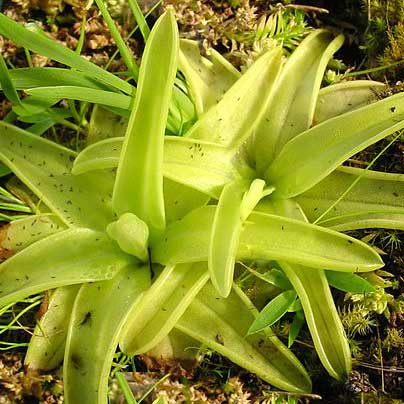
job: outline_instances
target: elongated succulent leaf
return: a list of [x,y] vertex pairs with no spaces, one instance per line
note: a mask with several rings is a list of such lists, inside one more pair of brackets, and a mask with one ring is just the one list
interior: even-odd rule
[[133,87],[128,83],[87,60],[81,57],[73,51],[51,39],[42,33],[34,32],[25,28],[20,24],[0,13],[0,34],[7,38],[11,39],[20,46],[24,47],[42,55],[81,71],[109,86],[112,86],[129,94],[131,94]]
[[51,370],[56,368],[62,363],[64,355],[67,332],[73,305],[79,289],[81,285],[72,285],[58,288],[54,291],[49,299],[47,310],[39,321],[39,324],[35,327],[33,336],[31,337],[24,363],[29,369],[40,370]]
[[225,93],[237,80],[241,76],[240,72],[231,65],[224,57],[214,50],[210,49],[205,57],[200,54],[199,42],[183,39],[180,42],[179,69],[184,75],[196,109],[198,117],[200,116],[210,108],[218,103]]
[[35,242],[44,238],[52,234],[65,229],[65,227],[58,217],[52,214],[39,214],[16,220],[0,228],[0,248],[15,252],[22,250]]
[[324,271],[279,261],[279,263],[291,282],[299,297],[304,310],[306,320],[318,355],[323,365],[331,376],[337,379],[342,378],[349,374],[351,367],[351,355],[347,339],[332,297]]
[[102,176],[92,173],[74,176],[70,173],[76,154],[69,150],[52,142],[0,121],[0,158],[36,195],[42,201],[68,226],[79,226],[97,229],[104,229],[106,225],[115,218],[109,202],[111,197],[114,174],[106,170]]
[[289,58],[279,78],[274,92],[254,136],[254,149],[257,171],[263,174],[270,163],[279,152],[285,143],[300,133],[308,129],[312,124],[314,112],[323,75],[328,62],[332,55],[343,43],[343,37],[339,36],[333,40],[333,36],[330,32],[323,30],[316,30],[306,38],[302,42]]
[[319,91],[313,122],[315,125],[339,115],[369,104],[378,100],[378,95],[385,87],[384,83],[368,80],[355,80],[334,84],[323,88]]
[[212,225],[212,229],[208,257],[208,266],[211,281],[217,292],[223,297],[227,297],[230,293],[233,281],[234,268],[243,222],[241,214],[241,206],[243,198],[248,186],[248,181],[242,180],[238,180],[225,185],[219,199]]
[[247,331],[257,315],[257,311],[245,295],[237,288],[226,298],[219,297],[212,286],[207,284],[191,304],[177,324],[176,328],[201,342],[210,348],[224,355],[237,364],[256,374],[269,383],[284,390],[296,392],[309,392],[311,388],[311,383],[308,375],[303,367],[290,350],[289,351],[271,331],[265,331],[246,337]]
[[[332,208],[319,222],[322,226],[330,227],[340,230],[346,230],[370,227],[380,227],[400,229],[404,228],[404,175],[387,173],[348,167],[341,167],[325,178],[314,187],[300,195],[296,199],[302,207],[309,220],[314,223],[327,209]],[[335,202],[359,177],[361,178],[350,191],[336,205]]]
[[148,224],[151,240],[164,231],[165,221],[163,190],[163,149],[165,128],[168,114],[168,110],[177,67],[178,47],[179,49],[178,29],[172,12],[168,11],[155,24],[146,45],[145,51],[143,55],[134,107],[131,114],[120,159],[113,195],[113,204],[115,212],[119,215],[127,212],[134,213]]
[[[291,263],[297,263],[315,267],[349,272],[360,271],[369,271],[382,267],[383,263],[375,251],[364,243],[343,234],[296,220],[269,214],[253,212],[244,225],[237,254],[237,259],[285,260]],[[169,225],[165,234],[152,250],[154,259],[158,262],[166,264],[170,263],[197,262],[207,260],[211,230],[215,211],[215,206],[207,206],[193,211],[182,219]]]
[[123,352],[131,355],[144,353],[153,348],[167,336],[187,308],[191,302],[208,280],[207,267],[205,263],[200,263],[196,264],[183,264],[172,266],[167,266],[161,273],[149,289],[130,313],[123,329],[120,341],[120,346]]
[[64,362],[64,396],[67,404],[103,404],[108,402],[108,377],[122,327],[130,310],[137,304],[139,297],[150,284],[150,275],[148,266],[140,267],[134,265],[129,265],[119,271],[113,279],[106,281],[83,285],[80,290],[74,305],[67,338]]
[[[223,185],[239,175],[238,172],[248,172],[248,168],[230,151],[223,147],[210,142],[199,141],[189,138],[182,138],[171,136],[165,136],[164,142],[163,173],[165,177],[210,195],[218,198]],[[117,167],[122,149],[122,138],[114,138],[98,142],[88,147],[80,153],[74,163],[73,170],[74,175],[97,169]]]
[[287,143],[270,166],[265,175],[267,182],[273,184],[276,188],[274,195],[283,198],[289,198],[300,194],[314,186],[339,166],[345,160],[370,145],[404,127],[404,94],[400,93],[388,98],[328,120],[304,132]]
[[135,259],[121,252],[116,244],[106,237],[104,233],[82,228],[75,228],[59,232],[50,236],[31,245],[5,261],[0,266],[0,307],[4,305],[35,293],[61,286],[110,279],[115,275],[118,270]]
[[[245,139],[252,133],[264,111],[267,101],[270,97],[271,91],[278,76],[281,65],[281,50],[277,48],[260,57],[234,84],[223,96],[223,98],[214,106],[207,111],[185,135],[197,139],[211,141],[226,146],[236,147],[242,144]],[[259,88],[261,91],[251,91],[252,88]]]

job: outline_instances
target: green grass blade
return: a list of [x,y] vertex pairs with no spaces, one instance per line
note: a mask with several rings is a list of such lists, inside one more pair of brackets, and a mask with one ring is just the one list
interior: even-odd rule
[[0,81],[1,89],[9,101],[16,105],[20,105],[20,99],[13,84],[13,82],[11,78],[5,61],[2,55],[0,53]]
[[292,352],[285,347],[271,331],[265,331],[246,337],[247,331],[257,315],[257,310],[243,293],[237,288],[225,299],[218,296],[212,286],[208,284],[201,291],[178,322],[176,328],[201,342],[210,348],[225,356],[237,364],[256,374],[267,382],[277,387],[288,391],[299,392],[310,392],[311,384],[308,374]]
[[109,222],[114,221],[114,215],[111,207],[106,201],[110,200],[113,186],[114,173],[105,171],[102,177],[93,173],[75,176],[70,173],[76,153],[59,145],[10,125],[0,122],[0,158],[22,181],[29,188],[66,224],[99,229],[103,230]]
[[28,89],[27,88],[26,93],[36,97],[38,99],[68,99],[87,102],[109,106],[122,109],[129,109],[132,101],[131,97],[125,95],[103,90],[71,86],[55,86],[49,87],[45,86],[43,87],[39,87]]
[[128,94],[132,93],[133,88],[130,84],[79,56],[73,51],[51,39],[47,38],[44,34],[31,31],[25,28],[4,15],[0,13],[0,34],[12,40],[20,46],[27,48],[35,52],[61,63],[83,72],[108,86],[112,86]]
[[307,37],[293,53],[286,63],[282,71],[271,99],[266,108],[266,112],[261,119],[260,123],[254,136],[254,152],[258,172],[263,173],[285,143],[301,132],[307,130],[312,124],[313,116],[322,79],[328,62],[332,55],[343,43],[343,37],[339,36],[332,41],[333,36],[330,32],[323,30],[316,30]]
[[108,27],[112,37],[114,40],[118,48],[122,58],[125,64],[135,80],[138,78],[139,70],[135,62],[133,55],[120,34],[112,18],[109,13],[107,8],[103,0],[95,0],[96,3],[102,15],[104,20]]
[[[400,225],[400,220],[396,221],[404,212],[404,175],[372,171],[357,168],[341,167],[325,178],[311,189],[295,198],[302,207],[310,222],[314,222],[325,213],[334,202],[360,177],[360,179],[350,191],[334,206],[332,210],[319,221],[320,225],[329,227],[340,226],[346,222],[346,226],[353,226],[356,220],[359,227],[367,223],[370,227],[378,227],[377,223],[372,226],[372,220],[384,220],[388,229],[388,221],[391,220],[392,224]],[[404,226],[403,221],[400,226]]]
[[113,205],[115,212],[119,215],[126,212],[134,213],[148,224],[151,241],[165,229],[165,219],[163,189],[163,175],[162,171],[163,159],[164,135],[170,100],[176,72],[176,63],[178,51],[178,29],[172,13],[167,11],[158,21],[153,28],[143,55],[134,107],[132,111],[119,163],[113,195]]
[[108,378],[112,361],[117,347],[119,335],[128,313],[137,303],[140,295],[150,286],[150,275],[148,266],[141,267],[134,265],[128,265],[120,270],[112,280],[83,285],[80,290],[74,305],[67,338],[63,370],[64,378],[64,396],[67,404],[96,404],[107,403],[108,387]]
[[404,94],[401,93],[331,119],[304,132],[287,143],[270,166],[265,175],[267,182],[273,184],[276,188],[274,196],[285,198],[296,196],[306,191],[315,185],[337,168],[340,164],[353,155],[381,139],[399,130],[404,128]]
[[62,363],[63,359],[67,332],[73,305],[75,299],[80,286],[78,285],[72,285],[58,288],[53,292],[49,300],[47,311],[43,315],[35,329],[30,341],[24,361],[25,366],[34,370],[50,370],[55,369]]
[[365,279],[359,276],[354,274],[344,273],[332,271],[326,271],[326,275],[328,283],[332,286],[340,290],[345,292],[356,293],[361,293],[359,294],[375,292],[376,288],[370,283]]
[[133,258],[121,252],[117,245],[102,233],[87,229],[76,228],[57,233],[35,243],[9,258],[0,265],[0,306],[42,291],[66,285],[103,280],[112,278],[120,268],[132,262]]
[[139,303],[129,315],[120,338],[120,346],[123,352],[132,355],[141,354],[146,352],[153,348],[167,336],[192,301],[206,283],[208,279],[207,268],[205,263],[200,263],[196,264],[182,264],[174,266],[167,266],[156,279],[148,291],[144,294]]
[[247,334],[250,335],[261,331],[279,321],[287,312],[290,307],[296,299],[296,292],[293,290],[289,290],[281,293],[271,300],[260,312],[248,330]]
[[322,122],[344,113],[369,104],[378,100],[378,95],[385,87],[384,83],[368,80],[357,80],[355,81],[342,82],[322,88],[319,92],[313,121],[314,124],[318,124]]
[[64,68],[44,67],[32,68],[23,68],[13,69],[8,72],[14,86],[17,90],[25,90],[31,88],[49,86],[67,86],[86,87],[96,89],[112,91],[114,87],[102,83],[79,71]]
[[129,7],[130,7],[140,31],[143,37],[145,42],[146,42],[150,34],[150,30],[146,21],[146,20],[138,3],[137,0],[128,0]]

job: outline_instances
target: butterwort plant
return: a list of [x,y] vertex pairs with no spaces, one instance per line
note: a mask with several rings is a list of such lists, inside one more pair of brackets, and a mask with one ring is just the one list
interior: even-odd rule
[[[402,194],[402,177],[339,167],[343,161],[361,149],[403,127],[403,95],[366,105],[377,83],[361,83],[319,91],[322,75],[329,58],[342,42],[323,30],[312,33],[284,64],[280,48],[267,52],[242,75],[214,51],[208,59],[200,56],[196,43],[179,40],[174,18],[169,11],[157,21],[147,41],[125,136],[96,143],[79,154],[3,122],[0,128],[1,159],[46,206],[45,212],[11,223],[3,232],[3,247],[17,252],[0,266],[1,306],[42,290],[53,289],[48,308],[32,338],[25,363],[31,368],[54,368],[63,360],[66,401],[71,403],[106,402],[108,372],[117,344],[127,354],[139,354],[168,344],[173,352],[190,337],[217,351],[277,387],[290,391],[310,392],[310,378],[295,356],[275,337],[265,322],[256,328],[257,311],[241,289],[232,284],[235,262],[268,261],[289,277],[293,299],[298,295],[319,356],[330,375],[339,378],[347,374],[351,367],[349,349],[329,289],[325,270],[332,270],[336,278],[382,267],[382,260],[369,246],[330,227],[357,228],[366,216],[375,227],[387,221],[392,226],[402,226],[402,199],[381,190]],[[199,118],[183,138],[164,135],[177,64],[185,78]],[[351,192],[329,211],[329,206],[357,179],[362,194],[350,199]],[[345,102],[337,105],[341,94]]]
[[[106,402],[109,369],[118,343],[123,351],[129,353],[144,352],[155,346],[170,333],[169,338],[188,335],[217,350],[280,388],[293,391],[310,391],[311,384],[307,373],[293,354],[268,330],[248,338],[244,337],[256,314],[253,305],[238,287],[224,300],[208,284],[207,262],[193,260],[194,252],[184,263],[166,265],[154,256],[166,234],[167,224],[175,222],[190,211],[207,203],[209,198],[205,194],[163,177],[163,155],[171,155],[164,148],[164,142],[171,148],[172,170],[187,163],[189,156],[186,152],[195,147],[195,139],[170,138],[165,142],[164,135],[171,95],[177,67],[179,41],[176,23],[171,13],[167,12],[156,23],[147,42],[140,69],[138,85],[117,171],[108,169],[76,175],[70,173],[77,153],[47,140],[3,122],[0,129],[1,159],[38,198],[37,206],[45,206],[40,213],[14,222],[2,229],[2,247],[16,253],[0,266],[1,306],[6,305],[23,297],[45,290],[54,289],[49,299],[48,308],[34,334],[27,353],[26,364],[29,368],[48,369],[57,367],[62,361],[66,403]],[[272,67],[271,57],[260,69],[269,73]],[[149,304],[157,290],[161,290],[157,304]],[[216,145],[197,140],[197,149],[206,143],[215,151]],[[133,324],[142,327],[137,333],[132,332]],[[371,253],[369,259],[377,262],[377,256]],[[179,243],[177,254],[183,248]],[[169,332],[175,326],[175,334]]]
[[[341,166],[343,162],[368,146],[404,128],[403,93],[378,102],[375,96],[383,84],[370,81],[345,82],[319,90],[325,68],[332,55],[342,44],[342,36],[334,37],[326,31],[319,29],[308,36],[284,64],[279,50],[275,49],[263,56],[243,76],[214,51],[209,58],[200,56],[197,43],[182,40],[179,66],[186,79],[199,119],[177,144],[193,139],[185,153],[188,162],[174,165],[173,138],[165,138],[163,172],[165,177],[208,195],[215,202],[194,210],[180,220],[168,224],[164,234],[153,248],[152,255],[160,263],[175,265],[189,261],[206,261],[211,282],[219,296],[224,299],[231,293],[235,263],[265,260],[276,266],[290,281],[289,289],[271,306],[263,311],[246,332],[252,335],[270,325],[299,299],[320,360],[332,377],[341,378],[351,371],[351,357],[347,340],[331,295],[329,284],[368,293],[373,288],[356,273],[373,270],[383,263],[369,247],[335,230],[350,230],[369,227],[403,228],[403,176]],[[81,173],[89,170],[117,166],[120,160],[123,138],[107,140],[91,146],[82,152],[75,161],[73,173]],[[123,340],[132,340],[132,349],[136,352],[138,325],[138,320],[126,326]],[[160,291],[156,281],[149,294],[149,304],[158,304]]]

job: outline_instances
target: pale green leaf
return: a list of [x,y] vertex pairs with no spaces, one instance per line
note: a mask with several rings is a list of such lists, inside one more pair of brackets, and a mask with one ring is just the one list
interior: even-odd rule
[[[221,146],[209,142],[199,141],[189,138],[183,138],[172,136],[164,136],[163,175],[167,178],[205,193],[214,197],[218,198],[222,188],[225,184],[243,173],[250,175],[249,168],[230,151]],[[97,169],[117,167],[122,148],[122,138],[113,138],[98,142],[88,147],[80,153],[74,163],[72,173],[78,174]]]
[[133,87],[120,78],[85,59],[76,54],[74,51],[47,37],[42,33],[32,31],[25,28],[20,24],[0,13],[0,34],[19,45],[51,59],[76,69],[100,81],[108,86],[112,86],[126,93],[131,94]]
[[243,293],[237,288],[226,298],[219,297],[212,286],[208,284],[201,291],[178,322],[176,328],[201,342],[210,348],[225,356],[237,364],[254,373],[269,383],[286,391],[299,392],[309,392],[311,388],[311,383],[307,373],[291,351],[287,349],[271,331],[265,331],[246,337],[247,331],[257,315],[257,310]]
[[144,353],[153,348],[167,336],[187,308],[191,302],[208,280],[207,267],[205,263],[200,263],[196,264],[183,264],[172,266],[167,266],[156,279],[148,291],[144,294],[139,303],[131,312],[125,325],[120,340],[120,346],[123,352],[131,355]]
[[343,43],[342,35],[332,40],[333,36],[330,32],[323,30],[316,30],[303,40],[289,58],[279,77],[274,91],[254,135],[254,154],[258,173],[264,173],[267,167],[287,142],[298,134],[308,129],[312,124],[314,112],[321,83],[327,64],[332,55]]
[[351,370],[351,355],[347,339],[332,297],[328,284],[325,272],[319,269],[314,269],[280,261],[279,263],[291,282],[299,297],[304,310],[306,320],[318,355],[323,365],[331,376],[337,379],[340,379],[347,376]]
[[41,214],[29,216],[28,217],[16,220],[0,228],[0,247],[15,252],[22,250],[35,242],[40,240],[50,235],[63,230],[65,227],[58,217],[52,214],[48,214]]
[[367,80],[355,80],[334,84],[323,88],[319,91],[313,122],[316,125],[331,118],[369,104],[378,100],[378,95],[386,87],[383,83]]
[[[327,229],[296,220],[269,214],[253,212],[245,223],[241,236],[236,259],[242,260],[246,259],[281,260],[304,265],[341,271],[351,272],[358,271],[362,272],[374,270],[383,266],[383,262],[375,251],[365,243],[343,234]],[[208,256],[210,235],[216,206],[207,206],[193,211],[181,220],[170,224],[161,240],[153,246],[153,257],[158,262],[166,264],[170,263],[197,262],[206,260]]]
[[230,293],[233,281],[234,269],[235,262],[243,222],[241,215],[241,206],[243,198],[248,186],[248,181],[242,180],[236,180],[225,185],[220,196],[216,209],[212,225],[211,237],[209,245],[208,260],[208,266],[211,281],[217,292],[223,297],[227,297]]
[[104,229],[108,223],[115,219],[110,203],[114,174],[105,170],[101,176],[96,173],[89,173],[73,177],[70,173],[76,154],[70,150],[50,141],[29,133],[10,125],[0,122],[0,158],[37,196],[41,200],[66,224],[100,229]]
[[58,288],[51,294],[46,311],[35,328],[34,333],[30,340],[24,363],[29,369],[40,370],[51,370],[56,368],[62,363],[65,349],[66,337],[73,305],[79,289],[81,285],[72,285]]
[[[274,85],[278,76],[281,65],[281,50],[277,48],[268,52],[259,58],[234,84],[223,96],[221,100],[204,114],[187,133],[186,136],[197,139],[211,141],[226,146],[236,147],[242,144],[252,133],[264,111]],[[260,91],[251,91],[258,88]]]
[[274,195],[281,198],[289,198],[300,194],[314,186],[339,166],[345,160],[370,145],[404,127],[404,92],[331,119],[320,124],[304,132],[287,143],[270,166],[265,176],[268,183],[273,184],[276,188]]
[[129,122],[121,155],[113,194],[113,205],[115,212],[119,215],[127,212],[134,213],[148,224],[152,240],[164,231],[165,223],[163,188],[163,157],[164,135],[168,112],[177,66],[178,46],[179,48],[178,29],[172,11],[167,11],[155,24],[146,45],[140,69],[138,86],[134,105]]
[[213,49],[208,50],[207,57],[203,57],[200,53],[200,48],[198,42],[190,40],[182,39],[180,42],[179,69],[184,75],[198,115],[199,117],[205,112],[218,103],[225,93],[237,80],[241,76],[240,72],[236,69],[221,55]]
[[[347,167],[340,167],[312,188],[300,195],[296,199],[302,207],[309,220],[314,223],[329,207],[333,206],[330,212],[319,221],[320,225],[340,230],[352,230],[362,228],[382,227],[387,228],[404,229],[404,175],[380,172]],[[333,204],[351,185],[359,177],[360,179],[350,191],[337,204]]]
[[112,280],[83,285],[80,290],[74,305],[66,342],[66,348],[64,360],[64,396],[66,404],[99,404],[108,402],[108,379],[111,365],[118,343],[120,332],[130,310],[137,304],[139,297],[150,284],[150,275],[148,266],[141,267],[130,265],[121,269]]
[[108,238],[104,233],[82,228],[75,228],[56,233],[31,245],[8,259],[0,265],[0,306],[10,303],[35,293],[61,286],[110,279],[115,275],[118,270],[135,259],[121,252],[117,245]]
[[290,307],[296,299],[296,292],[293,290],[288,290],[281,293],[271,300],[260,312],[248,330],[248,335],[256,333],[261,331],[277,322],[281,318],[287,313]]

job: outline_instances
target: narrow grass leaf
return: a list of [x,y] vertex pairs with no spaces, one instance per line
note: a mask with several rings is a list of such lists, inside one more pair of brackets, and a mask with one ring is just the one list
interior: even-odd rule
[[365,279],[360,276],[354,274],[337,272],[333,271],[326,271],[326,276],[329,284],[334,287],[344,292],[357,293],[363,294],[364,293],[370,293],[376,291],[375,287]]
[[319,221],[320,225],[342,230],[371,227],[404,228],[404,175],[372,171],[348,167],[340,167],[312,188],[295,198],[302,207],[310,222],[316,221],[351,185],[355,181],[360,177],[360,179],[350,191],[333,208],[324,218]]
[[272,325],[278,321],[287,313],[290,307],[296,299],[297,293],[293,290],[288,290],[283,292],[282,292],[270,301],[260,312],[248,330],[247,335],[250,335],[259,332]]
[[17,90],[24,90],[39,87],[64,86],[70,86],[90,88],[104,90],[113,90],[114,87],[111,86],[98,81],[80,71],[63,68],[45,67],[36,67],[32,68],[23,68],[13,69],[8,72],[14,86]]
[[9,101],[16,105],[20,105],[20,99],[17,93],[12,80],[9,73],[6,63],[2,55],[0,53],[0,81],[1,89]]
[[135,80],[137,80],[139,72],[138,66],[136,65],[135,60],[129,48],[126,44],[116,26],[114,21],[109,13],[108,9],[103,0],[95,0],[96,3],[100,11],[113,39],[119,50],[122,59]]
[[163,157],[164,135],[168,112],[177,67],[178,45],[178,29],[172,12],[168,11],[155,24],[146,46],[142,61],[134,107],[131,114],[119,163],[113,195],[113,205],[115,212],[119,215],[126,212],[134,213],[149,225],[151,240],[164,231],[165,223],[163,188]]
[[146,42],[150,34],[150,30],[140,7],[137,1],[138,0],[128,0],[128,3],[131,10],[145,42]]
[[128,94],[132,93],[133,88],[130,84],[81,57],[71,50],[48,38],[42,33],[34,32],[25,28],[21,25],[0,13],[0,34],[7,38],[11,39],[20,46],[27,48],[34,52],[71,67],[83,72],[108,86],[112,86]]
[[305,320],[304,314],[302,310],[296,312],[293,318],[293,320],[290,327],[288,335],[288,348],[290,348],[296,340],[300,332]]
[[128,96],[110,91],[101,90],[99,89],[78,87],[74,86],[44,86],[28,89],[27,88],[26,93],[34,96],[38,99],[68,99],[87,102],[109,106],[122,109],[130,109],[132,98]]

